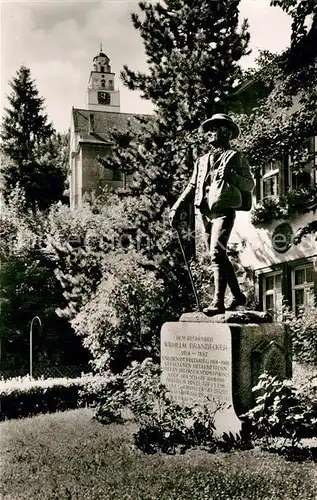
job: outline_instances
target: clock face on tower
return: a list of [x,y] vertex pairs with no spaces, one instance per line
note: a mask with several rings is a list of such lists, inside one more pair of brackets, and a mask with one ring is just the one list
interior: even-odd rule
[[110,103],[110,94],[107,92],[98,92],[98,103],[101,104],[109,105]]

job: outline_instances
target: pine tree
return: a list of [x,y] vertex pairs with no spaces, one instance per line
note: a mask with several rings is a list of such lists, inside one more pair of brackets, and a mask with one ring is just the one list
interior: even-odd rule
[[159,115],[163,117],[176,127],[181,127],[191,131],[197,127],[202,120],[216,112],[227,110],[232,86],[240,71],[238,63],[242,56],[246,54],[249,37],[246,20],[242,24],[241,32],[239,29],[239,0],[226,0],[219,2],[212,2],[205,0],[168,0],[163,3],[155,4],[143,2],[139,4],[143,20],[136,14],[132,14],[132,22],[142,37],[149,67],[149,74],[136,73],[125,66],[121,76],[129,89],[141,91],[143,97],[152,101],[156,107]]
[[38,143],[43,142],[52,136],[53,132],[52,124],[48,123],[48,119],[43,110],[44,99],[39,97],[38,92],[31,78],[30,70],[26,67],[22,66],[10,83],[13,92],[7,97],[11,108],[5,108],[6,115],[3,121],[3,127],[2,138],[4,142],[2,149],[5,154],[12,160],[17,163],[23,163],[33,158],[34,149]]
[[6,108],[3,120],[1,137],[2,141],[1,149],[5,159],[3,167],[3,196],[7,200],[11,192],[17,184],[24,190],[28,206],[33,208],[37,206],[42,209],[47,208],[51,203],[60,199],[64,188],[65,173],[63,171],[59,137],[55,136],[53,127],[44,111],[44,99],[40,97],[28,68],[22,66],[10,83],[12,91],[8,98],[10,106]]

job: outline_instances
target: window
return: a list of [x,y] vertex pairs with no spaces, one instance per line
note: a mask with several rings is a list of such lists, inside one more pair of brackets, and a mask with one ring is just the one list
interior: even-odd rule
[[307,187],[315,183],[316,158],[316,144],[317,140],[316,137],[310,137],[305,143],[305,153],[309,155],[310,159],[306,165],[302,167],[299,171],[293,168],[294,157],[290,156],[288,158],[289,171],[290,187],[294,189],[299,188]]
[[273,313],[274,320],[280,320],[281,318],[283,297],[282,294],[282,271],[268,273],[262,275],[263,291],[263,310]]
[[315,272],[312,264],[304,265],[293,269],[292,276],[292,299],[293,309],[296,315],[298,315],[301,309],[306,306],[310,305],[314,305],[315,301],[314,286],[314,276]]
[[104,66],[100,66],[100,69],[101,73],[104,73],[104,68],[105,70]]
[[278,190],[279,178],[279,174],[281,166],[281,161],[273,161],[266,165],[263,169],[261,181],[261,199],[269,197],[277,197],[279,193]]
[[112,174],[112,180],[117,181],[121,181],[123,178],[122,171],[118,169],[113,169]]
[[273,197],[277,197],[278,195],[278,175],[263,179],[263,193],[262,198]]
[[101,80],[101,87],[105,87],[105,81],[103,80]]
[[112,90],[113,90],[113,80],[109,80],[109,89]]

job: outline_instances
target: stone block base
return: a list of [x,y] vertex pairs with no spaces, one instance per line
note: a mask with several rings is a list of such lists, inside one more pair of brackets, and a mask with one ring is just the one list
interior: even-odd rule
[[287,378],[291,377],[290,339],[285,325],[276,323],[243,324],[233,323],[216,323],[209,320],[203,322],[201,316],[198,320],[190,321],[187,314],[185,321],[165,323],[161,331],[161,357],[162,381],[169,389],[174,400],[180,404],[186,405],[199,404],[222,405],[222,409],[216,420],[216,425],[222,432],[229,431],[236,432],[241,424],[237,417],[244,413],[254,405],[254,398],[252,388],[257,382],[259,375],[265,371],[282,378]]
[[232,343],[232,361],[233,377],[232,384],[234,407],[239,416],[254,406],[255,400],[251,389],[257,384],[259,375],[265,372],[283,379],[292,377],[291,350],[290,338],[285,325],[278,323],[269,324],[229,325],[231,331]]

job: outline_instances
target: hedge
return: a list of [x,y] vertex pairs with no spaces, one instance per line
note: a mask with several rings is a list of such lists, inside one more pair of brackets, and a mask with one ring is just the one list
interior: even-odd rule
[[49,413],[89,406],[93,406],[95,402],[95,396],[87,388],[95,377],[91,375],[87,375],[75,379],[63,378],[40,379],[36,380],[25,377],[17,378],[0,382],[0,399],[1,403],[0,420],[5,420],[15,418],[29,417],[41,413]]

